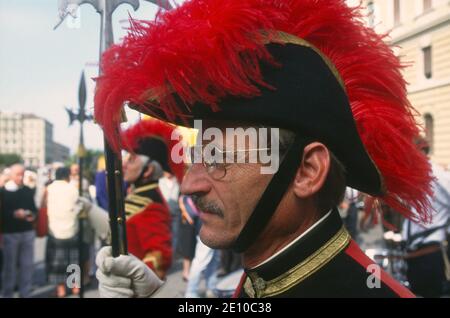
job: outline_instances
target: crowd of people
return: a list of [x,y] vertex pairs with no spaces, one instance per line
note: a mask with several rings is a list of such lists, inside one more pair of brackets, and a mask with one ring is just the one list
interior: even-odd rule
[[[66,296],[67,265],[82,263],[86,273],[92,272],[90,265],[93,261],[94,253],[94,238],[87,230],[82,242],[82,249],[78,240],[80,211],[77,207],[79,197],[78,184],[79,180],[78,165],[73,163],[69,168],[59,163],[40,169],[37,173],[26,169],[22,164],[18,163],[2,170],[2,183],[0,187],[0,213],[2,264],[2,297],[12,297],[17,287],[20,297],[31,297],[34,267],[35,239],[45,237],[46,241],[45,260],[47,281],[56,286],[55,295],[61,297]],[[83,195],[91,201],[89,182],[83,178]],[[72,293],[79,293],[79,288],[73,288]],[[33,178],[26,178],[27,174]]]
[[[69,288],[67,284],[68,266],[72,264],[81,264],[83,271],[83,285],[88,286],[95,281],[95,255],[99,248],[110,244],[108,213],[108,200],[106,188],[106,177],[103,158],[99,158],[97,171],[93,183],[83,177],[81,200],[79,192],[79,167],[76,163],[69,166],[57,163],[35,172],[28,170],[20,163],[4,168],[1,174],[0,185],[0,267],[1,275],[0,284],[3,297],[13,297],[18,290],[18,297],[31,297],[33,289],[33,275],[35,263],[35,238],[46,238],[45,259],[46,283],[56,286],[52,296],[65,297],[70,294],[78,295],[80,290],[79,286]],[[188,283],[186,297],[213,296],[217,278],[240,269],[239,255],[234,255],[234,265],[230,265],[230,256],[221,262],[220,255],[226,258],[232,251],[215,251],[202,244],[198,237],[200,222],[197,209],[189,196],[180,196],[179,182],[173,174],[162,170],[158,161],[153,161],[150,175],[145,174],[144,167],[132,159],[130,154],[124,161],[125,180],[123,186],[128,222],[127,229],[129,252],[145,260],[154,271],[164,280],[173,263],[173,259],[182,260],[183,272],[182,279]],[[94,206],[97,212],[97,217],[83,217],[83,211],[89,211],[92,215]],[[202,275],[207,280],[207,291],[200,291]],[[84,228],[80,239],[80,226]]]
[[[377,259],[378,263],[391,271],[394,276],[408,286],[416,295],[433,298],[450,295],[450,250],[447,245],[450,238],[450,172],[443,166],[435,163],[429,159],[434,178],[433,183],[433,195],[429,197],[433,210],[431,223],[425,224],[419,224],[402,216],[384,202],[378,202],[372,197],[348,187],[344,199],[340,206],[341,215],[349,232],[356,241],[363,245],[362,236],[377,225],[383,230],[379,238],[383,243],[371,256]],[[416,142],[425,155],[430,156],[430,146],[424,138],[418,138]]]

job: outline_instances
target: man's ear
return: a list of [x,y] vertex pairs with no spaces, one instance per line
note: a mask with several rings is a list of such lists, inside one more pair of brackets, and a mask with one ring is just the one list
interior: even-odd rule
[[302,162],[296,173],[293,185],[293,190],[296,196],[303,199],[310,197],[317,193],[322,187],[328,175],[330,167],[330,153],[326,146],[318,142],[314,142],[304,148]]
[[151,176],[154,170],[154,168],[152,164],[148,164],[146,169],[143,175],[144,180],[145,179]]

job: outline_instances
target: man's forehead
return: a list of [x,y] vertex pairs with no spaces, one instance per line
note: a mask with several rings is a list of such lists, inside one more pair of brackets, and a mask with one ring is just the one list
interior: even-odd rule
[[130,159],[128,160],[136,158],[137,155],[133,153],[131,153],[127,151],[123,150],[122,153],[122,157],[125,159]]
[[146,156],[135,153],[127,152],[125,150],[125,154],[123,155],[124,161],[126,161],[130,163],[132,162],[138,164],[144,164],[146,160],[143,158]]
[[10,173],[24,173],[25,169],[22,165],[13,165],[10,169]]

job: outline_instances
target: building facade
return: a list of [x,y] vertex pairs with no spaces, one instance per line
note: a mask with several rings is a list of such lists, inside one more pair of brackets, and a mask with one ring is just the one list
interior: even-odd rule
[[65,162],[69,159],[70,155],[70,149],[67,147],[61,144],[54,142],[53,143],[52,158],[52,162],[60,162],[64,163]]
[[24,162],[27,167],[40,167],[48,163],[55,161],[66,161],[60,158],[68,158],[69,154],[69,148],[53,142],[53,124],[44,119],[31,114],[10,113],[0,112],[0,154],[17,154],[21,156]]
[[0,154],[17,154],[21,155],[22,153],[23,145],[22,147],[23,141],[22,134],[23,126],[22,115],[18,114],[11,113],[11,114],[0,112]]
[[[409,65],[404,70],[404,75],[409,84],[408,89],[409,99],[420,114],[417,119],[424,129],[424,133],[431,146],[432,158],[435,162],[450,168],[450,0],[363,0],[363,6],[367,24],[372,27],[380,34],[391,34],[387,39],[397,55],[401,58],[402,62]],[[360,1],[349,0],[349,5],[355,5]]]

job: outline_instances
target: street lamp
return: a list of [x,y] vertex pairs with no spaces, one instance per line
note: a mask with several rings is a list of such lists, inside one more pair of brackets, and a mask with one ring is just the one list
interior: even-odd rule
[[[79,176],[78,187],[79,197],[83,196],[83,181],[84,159],[86,155],[86,152],[84,144],[84,137],[83,128],[84,122],[92,120],[92,115],[87,114],[85,110],[86,100],[86,86],[84,72],[82,72],[79,85],[79,90],[78,94],[79,102],[79,109],[77,113],[68,108],[66,110],[69,116],[69,126],[73,124],[73,122],[78,121],[80,124],[80,129],[79,142],[77,154],[79,165]],[[80,279],[80,297],[82,298],[84,293],[83,280],[83,265],[82,261],[83,249],[83,222],[85,217],[81,214],[79,217],[79,236],[78,240],[79,245]]]

